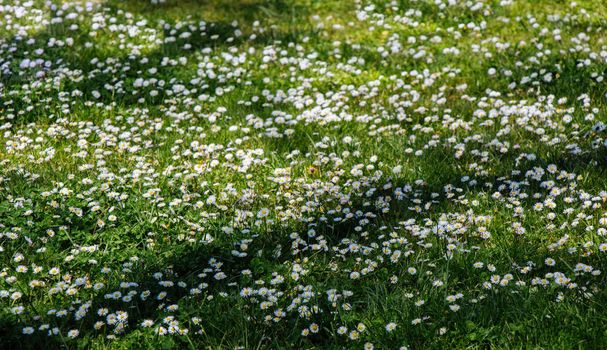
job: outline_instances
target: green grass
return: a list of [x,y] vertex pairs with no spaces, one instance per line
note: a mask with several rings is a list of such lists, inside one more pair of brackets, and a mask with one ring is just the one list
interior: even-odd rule
[[504,1],[460,2],[444,7],[434,1],[220,1],[170,0],[156,5],[149,1],[9,1],[0,14],[0,284],[0,348],[132,349],[137,348],[271,349],[280,348],[540,349],[605,348],[606,291],[606,134],[599,122],[605,120],[606,6],[602,1]]

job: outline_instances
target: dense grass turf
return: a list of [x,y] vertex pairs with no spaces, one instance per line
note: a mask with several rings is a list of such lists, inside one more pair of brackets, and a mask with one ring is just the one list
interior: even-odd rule
[[607,196],[606,99],[607,44],[605,40],[607,5],[602,1],[487,0],[313,1],[309,0],[235,1],[44,1],[0,0],[0,348],[120,349],[143,348],[263,348],[558,349],[606,347]]

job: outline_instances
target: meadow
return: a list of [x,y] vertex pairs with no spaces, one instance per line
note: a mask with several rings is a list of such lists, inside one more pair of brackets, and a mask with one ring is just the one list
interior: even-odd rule
[[323,0],[0,0],[0,349],[607,349],[607,111],[607,3],[600,0]]

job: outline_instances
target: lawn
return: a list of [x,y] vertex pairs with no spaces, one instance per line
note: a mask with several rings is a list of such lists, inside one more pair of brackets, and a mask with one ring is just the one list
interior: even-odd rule
[[0,349],[607,349],[607,164],[607,3],[599,0],[562,1],[534,0],[323,0],[89,0],[0,0]]

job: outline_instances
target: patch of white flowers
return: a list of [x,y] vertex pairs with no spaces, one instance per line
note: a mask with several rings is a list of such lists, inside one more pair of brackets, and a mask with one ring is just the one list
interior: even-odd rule
[[[263,41],[271,26],[262,18],[250,24],[230,23],[219,31],[219,24],[192,19],[154,20],[100,2],[68,1],[57,4],[16,0],[0,4],[0,262],[0,306],[20,335],[76,339],[91,332],[115,339],[138,329],[156,336],[202,336],[213,319],[208,310],[237,304],[249,322],[270,327],[285,324],[301,327],[300,337],[317,337],[320,332],[371,349],[378,334],[398,335],[413,327],[425,327],[441,337],[454,327],[455,317],[490,302],[498,294],[545,293],[551,300],[590,299],[605,287],[601,268],[607,252],[607,192],[589,189],[586,175],[577,173],[582,161],[591,167],[605,167],[607,128],[602,120],[604,97],[582,91],[574,99],[558,95],[557,84],[579,84],[584,90],[603,83],[607,49],[600,31],[571,24],[595,16],[580,7],[569,7],[542,19],[512,10],[517,1],[427,1],[423,7],[402,8],[395,2],[357,1],[352,23],[314,15],[311,20],[320,36]],[[363,284],[405,289],[395,306],[401,309],[380,325],[358,317],[369,299]],[[533,33],[531,40],[519,40],[497,29],[514,21]],[[520,251],[507,262],[491,260],[491,252],[503,246]],[[448,264],[467,272],[453,284]],[[471,82],[464,69],[471,67],[485,78]],[[444,19],[445,27],[427,25],[433,16]],[[198,251],[179,265],[178,253]],[[376,34],[384,38],[378,43],[364,37]],[[502,66],[501,56],[516,57]],[[322,50],[309,43],[319,39]],[[364,34],[349,36],[348,29]]]

